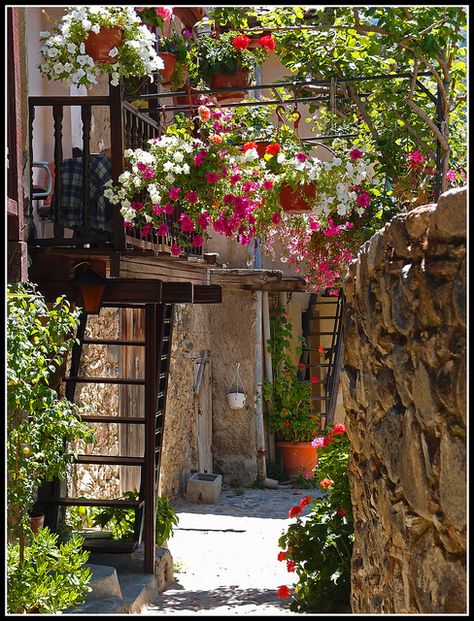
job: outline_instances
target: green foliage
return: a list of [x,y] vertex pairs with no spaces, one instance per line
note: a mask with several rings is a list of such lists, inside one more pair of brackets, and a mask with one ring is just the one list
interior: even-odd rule
[[220,73],[232,75],[239,69],[251,71],[263,62],[267,54],[263,48],[251,49],[236,49],[232,43],[233,39],[241,33],[235,32],[227,32],[218,37],[212,36],[200,36],[190,51],[189,75],[192,83],[198,84],[202,79],[208,86],[213,75]]
[[[291,347],[292,327],[283,309],[279,309],[277,313],[271,318],[271,337],[267,342],[267,351],[272,354],[273,374],[273,383],[265,380],[263,386],[263,398],[269,402],[269,413],[268,418],[271,431],[278,434],[281,440],[297,442],[310,441],[317,431],[319,419],[312,416],[310,385],[298,380],[298,369],[292,358],[293,353]],[[296,353],[301,354],[301,348],[297,348]]]
[[[438,83],[443,82],[446,129],[449,145],[449,167],[455,171],[466,168],[467,146],[466,113],[466,74],[467,14],[466,7],[426,6],[340,7],[257,7],[253,10],[257,25],[267,28],[311,26],[315,29],[273,30],[277,44],[275,52],[290,74],[287,78],[300,82],[306,79],[325,80],[396,73],[413,73],[416,64],[420,73],[430,73],[418,78],[419,83],[413,95],[413,102],[432,120],[436,116],[435,104],[422,86],[436,96]],[[420,150],[429,159],[434,159],[437,139],[426,121],[405,102],[410,94],[411,82],[407,79],[384,79],[347,83],[343,88],[346,99],[337,99],[333,110],[327,102],[309,102],[314,130],[319,133],[356,134],[355,138],[343,139],[345,149],[357,146],[381,162],[376,173],[387,180],[388,200],[380,199],[374,226],[379,229],[393,214],[393,203],[389,189],[405,171],[405,156],[411,150]],[[302,98],[315,95],[311,88],[298,87],[295,93]],[[337,90],[341,93],[341,85],[336,83]]]
[[26,614],[34,613],[57,614],[72,606],[77,606],[84,602],[86,595],[90,590],[89,583],[92,577],[90,569],[83,566],[88,561],[89,553],[81,549],[84,540],[76,535],[65,543],[57,545],[58,535],[51,533],[47,527],[39,530],[24,551],[24,563],[20,562],[20,544],[9,544],[7,552],[7,607],[10,614]]
[[158,37],[158,48],[159,52],[166,52],[174,54],[176,57],[173,74],[170,81],[171,87],[176,89],[180,87],[184,84],[186,77],[187,66],[190,60],[190,55],[189,51],[190,47],[190,39],[183,35],[176,33],[172,33],[165,37],[164,36]]
[[87,425],[79,420],[79,407],[65,399],[61,399],[50,383],[75,342],[75,333],[78,323],[79,311],[73,311],[65,299],[59,297],[49,309],[43,297],[36,291],[36,285],[29,283],[16,283],[8,286],[7,357],[7,416],[8,513],[9,525],[18,536],[28,524],[28,513],[36,499],[37,488],[43,480],[50,481],[55,477],[63,478],[74,455],[66,445],[76,439],[92,442],[93,434]]
[[318,462],[315,468],[315,475],[320,482],[322,497],[311,501],[311,509],[309,514],[303,518],[298,516],[295,521],[279,539],[279,547],[286,551],[286,559],[294,562],[298,580],[295,584],[295,592],[290,603],[290,609],[296,612],[334,612],[345,610],[350,602],[350,572],[353,541],[354,541],[352,508],[347,470],[350,448],[350,444],[343,425],[335,425],[333,430],[327,432],[324,445],[317,448]]
[[[134,533],[135,517],[135,510],[130,508],[109,507],[98,510],[93,516],[91,522],[92,526],[98,526],[109,529],[112,533],[112,538],[116,540],[125,539],[131,539]],[[169,538],[173,536],[173,528],[179,524],[179,520],[169,499],[162,497],[158,497],[157,501],[155,534],[157,545],[162,546]],[[137,500],[139,495],[137,490],[124,492],[122,499],[126,500]]]

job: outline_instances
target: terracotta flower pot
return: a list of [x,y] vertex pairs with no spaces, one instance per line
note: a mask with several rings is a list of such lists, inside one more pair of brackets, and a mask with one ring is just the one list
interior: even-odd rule
[[[250,81],[250,74],[248,70],[239,69],[234,74],[230,75],[219,73],[212,76],[210,85],[212,89],[216,89],[236,87],[245,87],[249,85]],[[229,92],[217,93],[215,95],[217,101],[225,101],[231,103],[237,103],[243,100],[246,95],[246,91],[227,91]]]
[[316,449],[312,447],[311,442],[291,442],[279,441],[275,444],[279,449],[281,453],[284,468],[287,476],[311,475],[313,469],[317,462],[317,454]]
[[122,45],[122,30],[119,28],[101,28],[99,32],[97,33],[90,31],[85,42],[86,53],[92,57],[95,63],[99,64],[110,63],[115,63],[118,58],[109,56],[109,51],[115,47],[118,48]]
[[44,524],[44,520],[45,518],[44,514],[36,513],[32,513],[30,516],[30,526],[31,530],[35,533],[37,533],[40,528],[43,528]]
[[311,210],[311,206],[306,201],[304,197],[306,197],[310,200],[314,198],[316,192],[316,188],[314,184],[305,184],[299,187],[304,196],[301,196],[300,192],[296,191],[288,184],[284,183],[282,186],[280,193],[280,204],[283,210],[287,212],[302,212]]
[[160,70],[160,73],[162,80],[163,85],[166,85],[170,83],[172,75],[173,75],[176,61],[176,54],[169,52],[159,52],[158,55],[163,60],[164,64],[164,68]]

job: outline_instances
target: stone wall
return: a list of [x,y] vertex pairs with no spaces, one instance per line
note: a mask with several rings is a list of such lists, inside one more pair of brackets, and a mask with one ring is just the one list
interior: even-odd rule
[[448,191],[440,197],[438,205],[427,205],[395,217],[363,246],[350,269],[346,285],[348,305],[344,365],[342,376],[348,433],[351,441],[350,480],[354,511],[355,541],[352,563],[352,607],[354,613],[458,613],[466,611],[466,333],[466,188]]

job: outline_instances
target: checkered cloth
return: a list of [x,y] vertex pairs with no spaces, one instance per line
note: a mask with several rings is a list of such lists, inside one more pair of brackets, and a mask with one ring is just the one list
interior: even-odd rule
[[[61,182],[61,203],[59,211],[59,225],[75,230],[83,225],[82,217],[83,207],[83,190],[82,157],[67,159],[61,162],[60,168]],[[103,155],[91,156],[90,165],[89,187],[90,191],[89,226],[93,229],[101,231],[112,232],[112,218],[113,208],[109,200],[103,196],[104,184],[111,179],[111,159]],[[53,215],[56,208],[56,200],[53,194],[52,208]]]

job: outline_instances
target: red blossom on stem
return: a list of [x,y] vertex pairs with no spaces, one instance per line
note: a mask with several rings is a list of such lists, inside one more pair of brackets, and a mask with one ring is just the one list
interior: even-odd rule
[[280,551],[278,554],[277,560],[279,561],[283,561],[286,560],[287,554],[287,552],[285,551]]
[[278,598],[282,599],[286,599],[290,597],[291,595],[291,590],[285,585],[283,585],[279,587],[277,592]]
[[248,36],[244,35],[239,35],[234,38],[232,42],[233,46],[237,49],[246,49],[250,43],[252,41],[251,40]]
[[288,513],[288,516],[291,518],[296,517],[301,514],[302,510],[302,508],[300,505],[296,505],[292,507],[291,507]]

